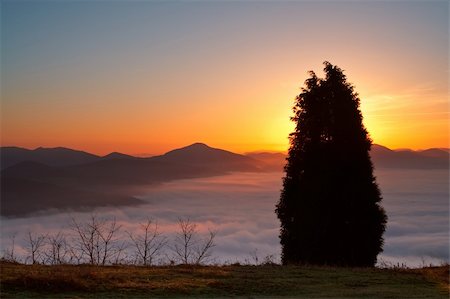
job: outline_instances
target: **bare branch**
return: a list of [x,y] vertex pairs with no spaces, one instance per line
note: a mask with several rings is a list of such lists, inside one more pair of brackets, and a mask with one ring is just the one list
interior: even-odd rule
[[30,258],[32,264],[37,264],[43,255],[42,250],[45,245],[45,241],[47,237],[47,235],[39,234],[40,235],[35,235],[30,231],[28,231],[27,248],[29,252],[29,260]]
[[172,249],[175,254],[175,259],[184,264],[201,264],[207,262],[212,253],[212,249],[215,245],[214,240],[216,232],[210,231],[208,237],[201,239],[199,236],[197,229],[197,225],[188,219],[179,219],[179,225],[180,231],[176,235]]
[[214,242],[214,239],[216,235],[216,232],[214,231],[209,230],[209,234],[207,238],[202,241],[195,249],[195,253],[196,257],[195,264],[199,265],[208,261],[212,254],[212,248],[216,246]]
[[69,252],[66,239],[64,234],[60,232],[59,231],[56,235],[52,235],[48,236],[47,241],[48,249],[45,253],[48,263],[55,265],[56,264],[61,264],[66,263],[66,256],[67,256]]
[[159,231],[157,222],[153,222],[151,219],[147,219],[147,223],[140,223],[141,233],[140,235],[135,235],[131,233],[127,232],[132,242],[135,249],[135,254],[137,259],[137,263],[144,265],[152,265],[156,257],[159,256],[160,252],[165,246],[167,242],[165,237]]
[[11,262],[18,262],[18,259],[15,254],[15,240],[17,233],[13,233],[13,234],[9,236],[11,243],[10,247],[4,249],[2,256],[2,259]]
[[75,254],[75,250],[79,251],[82,256],[79,260],[80,260],[86,255],[88,264],[99,265],[104,265],[113,261],[116,255],[123,252],[124,245],[120,245],[116,236],[122,226],[118,225],[114,217],[111,221],[104,219],[99,219],[96,215],[92,215],[87,223],[79,223],[74,219],[72,219],[72,229],[75,233],[75,244],[71,251]]

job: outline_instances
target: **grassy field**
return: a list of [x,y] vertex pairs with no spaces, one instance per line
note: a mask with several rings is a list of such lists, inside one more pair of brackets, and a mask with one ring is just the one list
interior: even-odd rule
[[77,266],[66,265],[61,266],[25,265],[1,263],[1,298],[187,298],[216,298],[220,297],[247,298],[275,298],[279,297],[290,298],[449,298],[449,266],[415,269],[377,269],[288,266],[241,266],[237,265],[225,266],[177,266],[155,267],[113,266],[98,267],[85,265]]

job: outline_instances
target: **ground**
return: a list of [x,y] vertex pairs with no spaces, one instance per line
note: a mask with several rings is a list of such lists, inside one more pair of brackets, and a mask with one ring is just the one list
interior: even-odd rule
[[226,266],[169,266],[159,267],[64,265],[58,266],[28,265],[1,263],[1,298],[187,298],[218,298],[222,297],[243,298],[416,298],[449,298],[449,266],[414,269],[341,268],[301,266],[281,266],[275,265],[253,266],[232,265]]

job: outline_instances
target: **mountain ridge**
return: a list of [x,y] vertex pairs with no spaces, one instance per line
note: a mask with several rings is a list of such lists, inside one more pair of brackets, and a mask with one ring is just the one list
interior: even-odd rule
[[[135,188],[174,180],[222,175],[237,171],[261,171],[260,162],[248,157],[223,150],[209,147],[204,144],[195,144],[187,147],[168,152],[163,155],[146,158],[139,158],[119,153],[112,153],[103,157],[97,156],[89,161],[81,159],[82,163],[78,164],[70,163],[63,163],[58,159],[51,161],[47,159],[35,159],[36,161],[21,161],[1,170],[2,195],[0,199],[2,216],[17,217],[24,216],[37,211],[51,208],[66,209],[75,209],[87,206],[92,207],[108,205],[107,197],[111,197],[110,205],[132,205],[140,203],[137,199],[130,196]],[[60,148],[54,151],[60,153]],[[36,205],[36,199],[41,205]],[[77,194],[81,201],[73,194]]]
[[[196,143],[170,151],[162,155],[145,158],[140,158],[115,152],[101,157],[84,152],[63,148],[30,151],[14,148],[13,153],[22,152],[25,158],[29,158],[30,152],[38,153],[37,158],[23,161],[16,155],[11,156],[16,163],[2,169],[0,173],[1,185],[1,216],[20,217],[37,211],[51,208],[66,209],[75,209],[85,207],[93,208],[106,205],[130,205],[139,204],[139,200],[131,196],[133,188],[162,183],[175,180],[223,175],[233,172],[267,172],[272,171],[281,172],[286,162],[286,155],[281,153],[249,153],[243,155],[220,149],[214,148],[202,143]],[[438,149],[419,151],[397,151],[374,144],[371,154],[375,168],[428,169],[449,169],[449,153]],[[53,161],[49,155],[53,150],[56,154]],[[6,159],[2,147],[2,162]],[[63,161],[65,158],[73,158],[69,161]]]
[[26,161],[37,162],[51,166],[62,166],[73,165],[92,162],[100,158],[99,156],[83,151],[62,147],[47,148],[41,147],[30,149],[12,146],[0,147],[0,163],[1,169],[4,169],[15,164]]
[[[222,158],[218,153],[239,159],[243,157],[248,157],[257,160],[266,160],[275,157],[282,158],[286,157],[286,153],[273,151],[264,151],[264,150],[239,154],[233,152],[218,148],[211,147],[204,143],[197,142],[186,146],[168,151],[164,154],[147,157],[140,157],[113,151],[107,155],[101,156],[84,151],[63,147],[38,147],[34,149],[30,149],[14,146],[8,146],[0,147],[0,163],[1,169],[26,161],[36,162],[52,166],[67,166],[83,164],[104,160],[115,159],[155,159],[164,160],[168,157],[189,158],[193,162],[200,162],[204,158],[204,154],[215,150],[217,155],[215,159]],[[444,148],[431,148],[422,150],[402,149],[391,149],[385,146],[373,143],[371,152],[376,158],[381,155],[394,153],[406,155],[419,155],[434,158],[448,159],[450,153],[450,149]],[[50,155],[53,155],[53,159],[51,159]],[[211,160],[215,160],[210,157]]]

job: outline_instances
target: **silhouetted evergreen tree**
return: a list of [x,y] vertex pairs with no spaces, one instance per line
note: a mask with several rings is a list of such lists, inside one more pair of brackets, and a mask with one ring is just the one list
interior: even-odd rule
[[351,84],[347,83],[346,78],[341,69],[326,62],[324,69],[326,75],[324,79],[318,78],[314,72],[310,71],[310,78],[305,81],[305,86],[297,97],[293,110],[295,114],[292,119],[296,124],[295,131],[290,134],[290,146],[280,200],[276,208],[277,215],[281,222],[280,239],[282,247],[282,264],[300,263],[351,266],[374,266],[378,254],[382,251],[383,239],[387,218],[383,209],[380,205],[381,195],[373,173],[373,168],[369,153],[372,143],[362,122],[362,117],[359,107],[359,99]]

